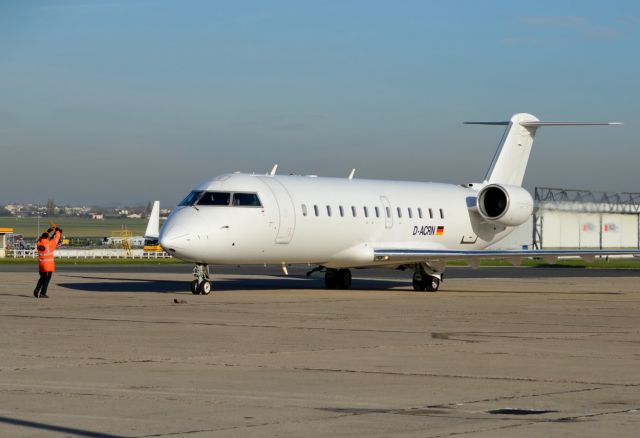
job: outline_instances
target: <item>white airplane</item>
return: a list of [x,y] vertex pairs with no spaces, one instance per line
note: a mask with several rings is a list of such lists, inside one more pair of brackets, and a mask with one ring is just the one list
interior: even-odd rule
[[191,289],[194,294],[210,294],[211,280],[208,265],[279,264],[286,273],[289,264],[306,264],[316,267],[309,272],[324,271],[326,288],[347,289],[351,284],[350,268],[388,267],[413,270],[413,288],[417,291],[438,291],[447,260],[464,260],[477,268],[480,258],[504,258],[515,262],[527,257],[541,257],[554,262],[558,256],[580,256],[587,259],[610,254],[640,254],[639,250],[492,250],[486,248],[502,239],[529,218],[534,208],[532,196],[521,186],[536,131],[539,127],[566,125],[616,125],[620,123],[580,122],[544,122],[529,114],[519,113],[504,122],[468,122],[472,124],[505,125],[506,129],[484,181],[459,185],[435,183],[355,179],[352,171],[348,178],[329,178],[312,176],[276,175],[277,164],[269,174],[225,174],[206,181],[194,189],[173,211],[158,233],[157,203],[145,237],[159,237],[161,246],[171,255],[196,264]]

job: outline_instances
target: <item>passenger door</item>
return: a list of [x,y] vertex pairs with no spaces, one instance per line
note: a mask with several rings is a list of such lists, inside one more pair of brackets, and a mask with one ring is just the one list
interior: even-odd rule
[[261,176],[259,179],[263,181],[273,194],[279,210],[279,226],[275,241],[276,243],[285,244],[289,243],[293,236],[295,228],[295,212],[293,202],[289,193],[282,183],[273,177]]

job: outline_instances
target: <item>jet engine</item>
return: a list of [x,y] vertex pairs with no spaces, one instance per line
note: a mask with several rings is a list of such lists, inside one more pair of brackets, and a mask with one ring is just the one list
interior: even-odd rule
[[524,188],[517,186],[491,184],[482,188],[478,194],[477,203],[478,212],[482,218],[486,221],[499,224],[505,226],[517,226],[523,224],[531,215],[533,211],[533,200],[531,196]]

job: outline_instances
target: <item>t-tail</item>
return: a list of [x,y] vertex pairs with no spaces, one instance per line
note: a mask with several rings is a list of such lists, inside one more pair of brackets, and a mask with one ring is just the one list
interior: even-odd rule
[[537,129],[543,126],[575,126],[598,125],[622,125],[618,122],[573,122],[541,121],[533,115],[526,113],[518,113],[513,115],[509,121],[489,122],[465,122],[465,124],[494,125],[507,126],[485,177],[485,182],[489,184],[496,184],[516,186],[521,186]]

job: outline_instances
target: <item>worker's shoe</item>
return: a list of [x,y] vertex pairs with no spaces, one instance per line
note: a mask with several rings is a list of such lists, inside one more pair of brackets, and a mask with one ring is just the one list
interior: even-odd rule
[[39,296],[39,290],[35,289],[37,290],[34,290],[34,294],[33,292],[34,297],[38,298]]
[[45,294],[41,294],[40,296],[39,294],[39,298],[49,298],[49,296]]

